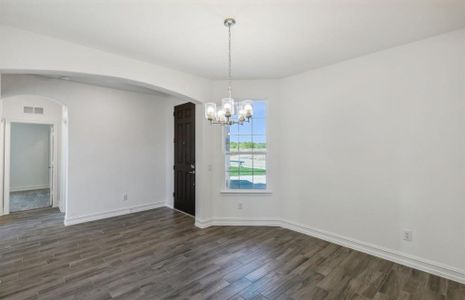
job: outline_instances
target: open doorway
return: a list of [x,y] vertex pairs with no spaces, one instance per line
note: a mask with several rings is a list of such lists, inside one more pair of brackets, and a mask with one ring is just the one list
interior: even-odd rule
[[10,123],[10,149],[9,165],[10,169],[9,192],[9,211],[13,212],[49,207],[53,206],[54,190],[54,138],[53,134],[54,130],[53,125],[47,124],[19,123]]
[[[53,99],[35,95],[16,95],[0,99],[0,113],[3,117],[0,126],[0,172],[0,194],[0,215],[6,215],[11,212],[51,206],[65,213],[67,208],[68,181],[67,177],[68,171],[68,111],[66,106]],[[21,174],[32,175],[31,166],[41,163],[40,172],[42,180],[38,181],[17,181],[18,176],[24,180]],[[39,137],[30,135],[18,144],[18,129],[23,134],[31,128],[38,130],[39,126],[42,130],[42,138],[34,144],[33,140]],[[36,153],[29,162],[19,156],[21,151],[31,151],[38,148],[40,144],[43,150],[41,157]],[[16,169],[17,164],[21,164],[26,170],[21,173]],[[26,204],[23,199],[29,199]],[[10,196],[17,199],[10,200]]]

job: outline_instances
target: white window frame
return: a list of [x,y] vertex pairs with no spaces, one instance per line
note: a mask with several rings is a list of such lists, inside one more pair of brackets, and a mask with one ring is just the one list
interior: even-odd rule
[[[264,99],[255,99],[251,101],[257,101],[264,102],[266,106],[265,129],[265,134],[267,146],[266,151],[262,153],[266,156],[266,189],[233,189],[229,188],[226,184],[227,179],[226,176],[226,156],[236,154],[233,152],[226,152],[226,143],[227,131],[226,126],[222,132],[222,143],[223,165],[223,188],[221,191],[222,194],[272,194],[272,190],[270,188],[270,183],[269,152],[268,146],[269,134],[269,102]],[[258,154],[251,151],[245,152],[238,152],[238,154]]]

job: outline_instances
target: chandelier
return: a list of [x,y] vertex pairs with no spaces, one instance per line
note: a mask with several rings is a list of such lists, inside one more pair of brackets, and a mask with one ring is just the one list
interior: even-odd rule
[[217,111],[217,107],[216,103],[205,103],[205,118],[213,125],[220,125],[224,126],[236,124],[242,125],[245,122],[249,122],[253,115],[253,102],[249,100],[242,101],[236,103],[232,96],[232,90],[231,86],[232,80],[232,75],[231,42],[231,27],[237,22],[232,18],[228,18],[224,20],[224,24],[228,29],[228,97],[222,99],[222,106]]

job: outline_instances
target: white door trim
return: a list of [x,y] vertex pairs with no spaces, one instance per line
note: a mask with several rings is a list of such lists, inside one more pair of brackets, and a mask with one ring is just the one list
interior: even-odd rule
[[[6,215],[10,213],[9,205],[10,203],[10,167],[11,155],[10,151],[11,147],[11,123],[22,123],[33,124],[50,125],[53,132],[56,132],[57,124],[52,122],[36,120],[14,119],[6,119],[2,121],[2,126],[4,123],[4,150],[3,148],[4,155],[3,166],[4,164],[3,189],[3,214]],[[51,189],[52,207],[58,207],[59,205],[57,189],[57,175],[56,168],[53,168],[52,176],[52,182],[50,182]],[[51,155],[51,162],[52,166],[56,166],[57,155],[57,144],[55,141],[53,144],[53,149],[50,149]]]
[[4,195],[3,214],[6,215],[10,212],[9,208],[10,184],[10,163],[11,133],[11,123],[6,121],[5,122],[5,126],[4,141],[5,139],[4,148],[4,178],[3,189]]
[[[4,195],[4,163],[5,159],[4,154],[4,143],[1,143],[0,152],[0,195],[2,195]],[[0,125],[0,141],[4,141],[5,127],[5,120],[2,119]],[[0,201],[0,216],[4,214],[4,197],[2,196],[2,198]]]
[[49,204],[54,207],[56,207],[56,204],[54,203],[57,198],[52,191],[56,190],[55,189],[56,184],[54,179],[56,171],[55,165],[55,152],[56,154],[55,147],[55,126],[51,125],[53,126],[50,126],[49,139],[50,146],[49,147],[49,179],[50,197]]

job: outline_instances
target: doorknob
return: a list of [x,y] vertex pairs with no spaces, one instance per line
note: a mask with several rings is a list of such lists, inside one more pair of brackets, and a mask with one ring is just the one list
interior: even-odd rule
[[192,164],[189,166],[193,169],[196,167],[194,166],[196,165]]

